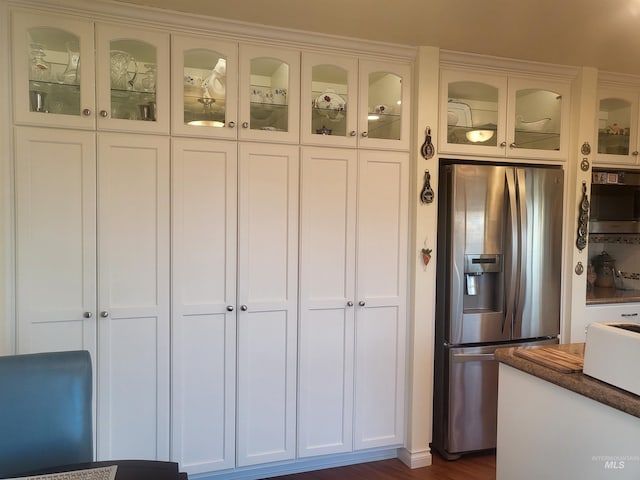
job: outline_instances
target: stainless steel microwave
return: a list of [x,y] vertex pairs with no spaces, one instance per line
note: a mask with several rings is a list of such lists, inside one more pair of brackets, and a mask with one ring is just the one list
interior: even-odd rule
[[592,174],[591,197],[591,203],[589,221],[589,233],[640,233],[640,171],[600,170],[594,170]]

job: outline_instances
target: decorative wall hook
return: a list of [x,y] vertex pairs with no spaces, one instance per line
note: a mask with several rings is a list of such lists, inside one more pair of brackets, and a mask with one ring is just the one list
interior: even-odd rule
[[425,170],[424,180],[424,184],[420,196],[420,201],[424,204],[428,204],[432,203],[434,198],[434,194],[433,190],[430,185],[430,175],[429,170]]

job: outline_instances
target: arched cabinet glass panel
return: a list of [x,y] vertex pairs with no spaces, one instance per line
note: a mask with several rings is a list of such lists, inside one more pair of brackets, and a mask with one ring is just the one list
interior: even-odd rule
[[184,84],[184,124],[194,126],[200,126],[220,128],[226,125],[227,100],[226,91],[226,79],[227,57],[217,52],[204,49],[191,49],[184,52],[184,64],[183,68]]
[[320,135],[347,136],[347,121],[350,116],[348,99],[349,95],[348,88],[348,72],[343,68],[333,65],[316,65],[312,67],[312,98],[308,100],[312,105],[311,135]]
[[250,64],[250,130],[259,130],[289,132],[289,105],[288,101],[289,79],[289,65],[281,60],[270,58],[261,57],[251,59]]
[[560,150],[561,117],[562,105],[562,95],[553,91],[537,89],[521,89],[515,92],[515,108],[514,143],[516,148],[520,148],[544,150]]
[[118,119],[138,120],[155,122],[157,118],[156,80],[157,76],[157,48],[153,45],[139,40],[119,39],[110,42],[110,81],[111,103],[111,118]]
[[400,140],[402,128],[401,122],[402,114],[402,92],[403,86],[401,77],[395,74],[387,72],[370,72],[368,80],[368,105],[367,128],[366,135],[370,138],[396,140]]
[[477,146],[487,146],[496,147],[498,140],[497,130],[499,121],[499,89],[495,86],[479,82],[469,81],[457,81],[448,84],[447,123],[447,143],[454,144],[465,144]]
[[631,102],[625,99],[617,98],[602,98],[599,103],[598,126],[598,153],[602,154],[628,156],[630,152],[630,131],[632,116],[631,117],[632,106]]
[[80,41],[79,37],[70,32],[56,28],[48,27],[36,27],[28,29],[29,41],[28,52],[23,53],[29,56],[29,111],[33,112],[52,113],[81,116],[80,95],[81,67],[80,60]]

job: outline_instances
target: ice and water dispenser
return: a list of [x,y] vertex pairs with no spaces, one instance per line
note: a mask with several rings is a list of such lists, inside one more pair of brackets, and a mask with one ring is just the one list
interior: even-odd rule
[[464,259],[464,278],[465,282],[464,290],[463,309],[464,313],[498,312],[503,310],[504,301],[503,294],[503,258],[502,254],[465,254]]

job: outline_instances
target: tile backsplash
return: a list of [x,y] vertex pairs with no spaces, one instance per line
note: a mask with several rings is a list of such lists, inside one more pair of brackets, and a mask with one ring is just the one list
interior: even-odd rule
[[589,236],[589,261],[593,263],[594,258],[605,251],[615,259],[615,264],[616,268],[620,273],[622,288],[627,289],[640,290],[640,235],[600,234],[593,234]]

